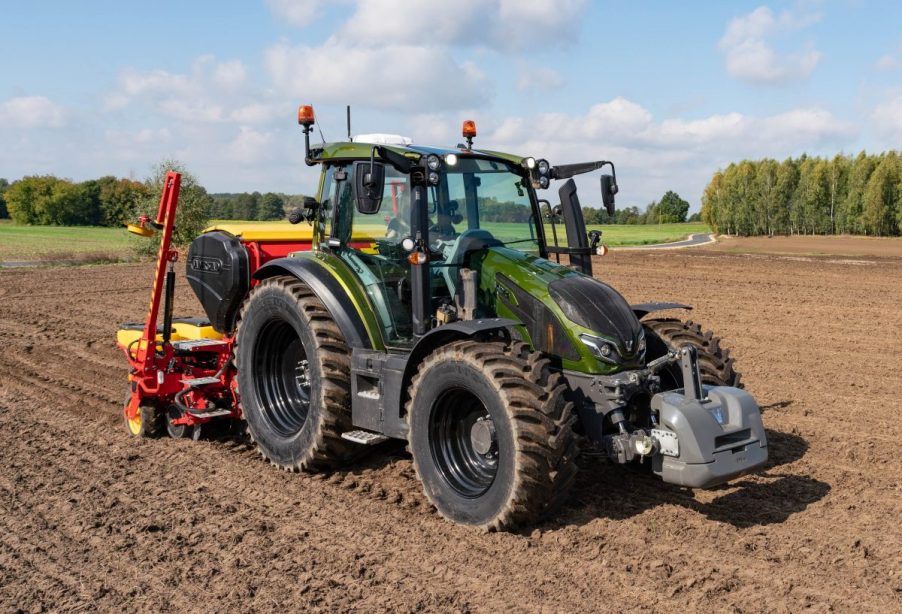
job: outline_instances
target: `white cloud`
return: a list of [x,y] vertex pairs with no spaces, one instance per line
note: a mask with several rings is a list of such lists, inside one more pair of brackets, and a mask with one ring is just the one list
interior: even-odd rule
[[887,54],[880,57],[876,63],[877,68],[884,70],[892,70],[899,67],[899,62],[892,54]]
[[401,45],[432,46],[439,45],[486,47],[500,49],[525,49],[568,45],[574,41],[580,24],[579,15],[587,4],[584,0],[532,0],[525,2],[518,0],[457,0],[453,2],[431,2],[427,9],[415,10],[409,0],[360,0],[351,16],[335,34],[340,40],[366,46]]
[[567,46],[575,41],[581,21],[579,17],[587,3],[582,0],[533,0],[525,2],[521,0],[499,0],[498,5],[497,23],[494,24],[494,33],[502,48],[522,48],[552,46]]
[[604,147],[619,147],[639,149],[665,148],[684,149],[691,147],[698,149],[708,148],[729,150],[739,157],[792,151],[797,148],[816,147],[827,142],[844,140],[856,135],[854,126],[839,120],[828,111],[817,108],[799,108],[771,116],[761,117],[731,113],[693,120],[671,119],[656,121],[651,113],[639,104],[619,96],[609,102],[593,105],[582,115],[560,114],[543,114],[531,119],[514,118],[505,120],[492,135],[494,139],[506,142],[536,138],[550,142],[577,144],[602,143]]
[[217,65],[213,71],[212,78],[215,83],[226,89],[236,89],[245,85],[247,77],[247,71],[243,63],[238,60],[231,60]]
[[[367,48],[346,44],[333,38],[320,47],[292,46],[283,41],[265,50],[265,64],[274,86],[283,94],[307,101],[315,95],[317,102],[341,104],[365,100],[369,108],[411,111],[428,109],[442,110],[485,105],[492,97],[492,88],[484,74],[471,62],[457,62],[447,49],[393,44],[381,47]],[[333,58],[341,58],[340,64],[334,62]]]
[[[696,204],[703,188],[715,170],[726,163],[744,158],[780,157],[841,149],[858,135],[855,127],[839,120],[828,111],[817,108],[799,108],[768,116],[755,116],[738,113],[717,114],[697,119],[666,118],[659,120],[638,103],[620,97],[594,105],[581,114],[540,114],[535,116],[506,118],[479,140],[498,150],[545,157],[556,163],[604,159],[614,160],[621,185],[623,205],[644,204],[659,197],[668,189],[673,189]],[[592,204],[598,194],[597,177],[578,180],[585,204]],[[886,116],[892,116],[893,110],[887,109]]]
[[196,122],[213,123],[224,122],[247,123],[263,123],[273,118],[274,106],[262,91],[248,82],[248,70],[240,60],[217,61],[213,55],[202,55],[193,60],[191,71],[184,73],[174,73],[160,69],[145,71],[128,68],[120,72],[117,89],[103,95],[102,108],[106,111],[122,110],[132,105],[147,106],[165,118],[183,122]]
[[43,96],[25,96],[8,99],[0,104],[0,125],[8,125],[20,128],[55,127],[62,127],[65,122],[65,112],[63,108]]
[[105,132],[105,136],[108,143],[115,147],[126,147],[136,145],[144,145],[170,142],[172,139],[171,131],[167,128],[154,129],[152,128],[144,128],[135,131],[110,129]]
[[735,78],[753,83],[770,84],[782,84],[793,80],[807,78],[821,61],[823,55],[811,46],[799,51],[782,53],[773,46],[774,39],[786,34],[795,33],[819,21],[821,17],[818,13],[784,11],[776,16],[767,6],[760,6],[747,15],[731,19],[719,44],[725,55],[727,72]]
[[524,92],[547,92],[559,88],[564,84],[564,80],[560,73],[552,69],[536,65],[528,64],[524,64],[519,67],[518,73],[517,90]]
[[239,133],[232,142],[228,145],[227,153],[230,158],[236,161],[246,164],[251,164],[261,162],[267,155],[272,142],[272,134],[267,132],[260,132],[248,126],[240,126]]
[[309,25],[319,17],[319,3],[315,0],[265,0],[275,18],[282,20],[293,26],[302,27]]
[[493,9],[481,0],[458,0],[454,2],[430,2],[428,9],[415,10],[408,0],[363,0],[358,3],[355,11],[337,32],[337,39],[368,46],[399,45],[447,45],[477,42],[484,37],[486,20]]
[[894,98],[881,104],[877,105],[871,115],[874,126],[878,131],[881,141],[893,144],[897,146],[899,141],[902,140],[902,95],[899,95]]

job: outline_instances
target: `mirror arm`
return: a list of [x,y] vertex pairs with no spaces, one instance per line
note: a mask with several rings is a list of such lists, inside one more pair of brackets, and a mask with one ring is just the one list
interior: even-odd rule
[[602,168],[607,165],[610,165],[616,184],[616,173],[613,162],[601,160],[603,161],[596,161],[554,166],[551,170],[551,176],[555,179],[566,179],[581,174],[587,173]]
[[373,156],[377,153],[381,159],[387,162],[398,171],[404,174],[409,174],[415,165],[415,162],[400,154],[393,152],[382,146],[376,145],[373,149]]
[[372,188],[374,184],[372,177],[374,166],[375,161],[375,157],[377,146],[374,146],[371,151],[371,157],[370,161],[369,172],[365,175],[363,183],[368,188]]

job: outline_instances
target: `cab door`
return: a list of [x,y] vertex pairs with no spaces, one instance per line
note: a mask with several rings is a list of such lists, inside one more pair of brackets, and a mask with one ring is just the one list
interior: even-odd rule
[[410,235],[410,189],[408,177],[386,166],[382,204],[378,212],[364,215],[357,210],[352,193],[355,169],[354,162],[328,169],[322,197],[325,246],[348,266],[358,279],[365,290],[380,324],[383,341],[387,347],[410,347],[413,342],[410,295],[408,254],[401,247],[402,240]]

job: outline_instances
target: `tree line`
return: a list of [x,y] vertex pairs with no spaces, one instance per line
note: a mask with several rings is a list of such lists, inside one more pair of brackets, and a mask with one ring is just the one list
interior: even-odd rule
[[1,196],[0,217],[10,217],[17,223],[35,225],[76,225],[115,226],[122,225],[135,211],[140,201],[148,196],[148,187],[145,183],[109,176],[77,183],[50,175],[38,176],[28,176],[11,183],[4,179],[0,179]]
[[[169,161],[158,166],[150,177],[143,181],[107,176],[81,182],[76,182],[51,175],[27,176],[13,182],[0,178],[0,218],[12,218],[16,223],[31,225],[75,225],[119,227],[134,221],[140,212],[155,213],[162,186],[161,170],[165,176],[165,167],[182,168],[177,161]],[[183,170],[183,201],[189,188],[191,197],[197,202],[193,203],[207,219],[268,220],[283,219],[291,208],[301,205],[303,196],[272,193],[234,193],[209,195],[190,173]]]
[[304,195],[291,195],[280,193],[268,192],[262,194],[256,191],[251,193],[220,193],[212,195],[212,203],[210,209],[210,218],[215,219],[244,220],[276,220],[283,219],[291,210],[302,206]]
[[716,172],[704,192],[701,211],[702,219],[717,232],[741,235],[808,234],[860,234],[880,236],[898,236],[902,227],[902,157],[895,150],[875,155],[862,152],[855,157],[839,154],[830,159],[804,155],[779,162],[771,159],[741,161]]
[[612,216],[604,208],[582,207],[586,224],[620,224],[633,225],[692,222],[701,220],[699,213],[688,216],[689,204],[675,192],[669,189],[659,201],[653,201],[642,210],[637,206],[633,206],[617,208]]
[[[673,191],[667,191],[660,201],[654,201],[645,207],[644,212],[635,206],[616,209],[611,217],[604,208],[582,207],[585,224],[650,224],[686,222],[690,204]],[[509,222],[524,223],[529,221],[532,213],[529,208],[517,203],[507,201],[503,202],[494,197],[479,197],[480,220],[488,222]],[[700,221],[700,214],[695,214],[687,221]]]

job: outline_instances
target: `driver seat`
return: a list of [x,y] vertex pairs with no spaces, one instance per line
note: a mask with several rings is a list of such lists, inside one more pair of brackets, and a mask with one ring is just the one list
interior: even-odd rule
[[474,251],[504,244],[486,230],[478,229],[468,229],[461,234],[444,254],[444,265],[441,270],[452,299],[456,297],[460,269],[465,265],[468,254]]

